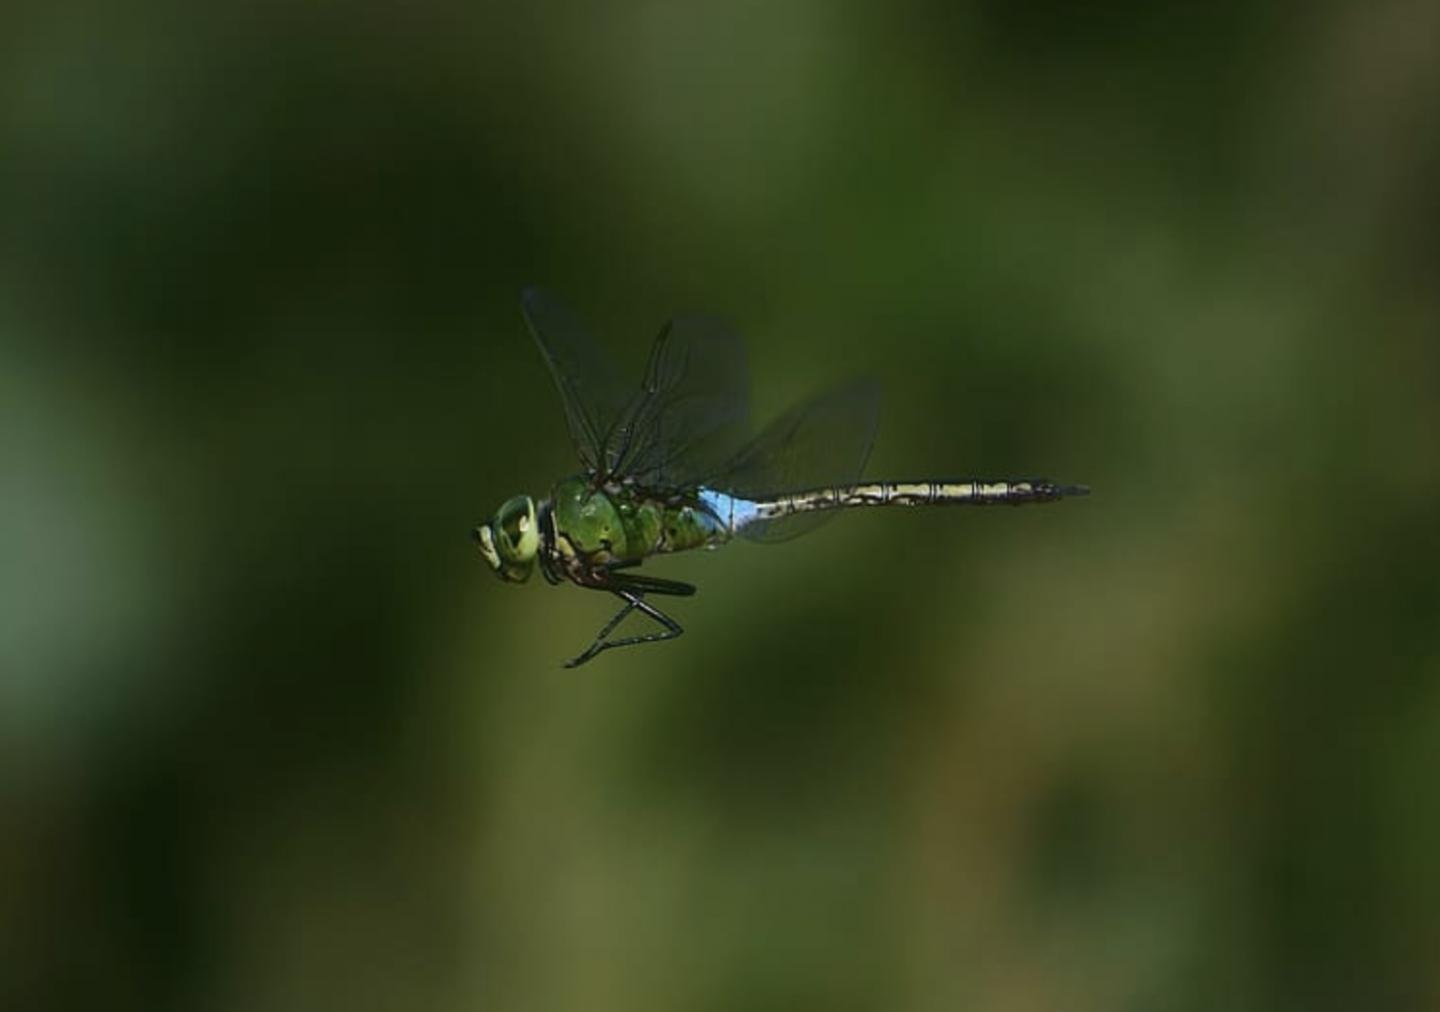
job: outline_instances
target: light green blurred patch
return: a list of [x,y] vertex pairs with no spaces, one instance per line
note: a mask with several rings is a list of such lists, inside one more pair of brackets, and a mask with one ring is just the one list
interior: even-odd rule
[[0,463],[6,488],[0,504],[0,704],[13,774],[29,766],[65,765],[99,738],[115,735],[176,687],[165,684],[180,619],[176,540],[165,528],[156,493],[155,446],[102,377],[50,353],[64,338],[36,339],[10,314],[0,328]]

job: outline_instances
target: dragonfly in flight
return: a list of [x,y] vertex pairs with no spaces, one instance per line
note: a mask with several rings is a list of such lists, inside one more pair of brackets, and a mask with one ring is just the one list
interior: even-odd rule
[[[582,471],[557,482],[546,499],[513,496],[471,534],[485,560],[503,581],[526,582],[537,567],[550,584],[565,582],[616,596],[623,604],[584,651],[565,664],[578,667],[607,649],[673,639],[684,629],[651,598],[693,595],[694,585],[635,572],[651,556],[720,546],[737,537],[764,542],[785,540],[808,531],[841,510],[865,507],[1044,503],[1089,493],[1087,486],[1059,484],[1045,479],[861,481],[878,420],[879,391],[866,380],[827,390],[784,413],[757,434],[750,435],[748,376],[743,345],[730,328],[709,317],[678,317],[667,322],[653,342],[640,384],[626,381],[577,318],[549,293],[532,287],[522,297],[523,315],[555,380]],[[634,610],[654,621],[653,631],[611,638],[618,626]]]

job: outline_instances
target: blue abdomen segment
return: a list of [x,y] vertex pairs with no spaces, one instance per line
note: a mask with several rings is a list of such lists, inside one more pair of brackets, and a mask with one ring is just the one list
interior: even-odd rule
[[759,518],[759,509],[754,501],[714,490],[702,488],[698,495],[701,504],[718,519],[723,528],[730,533],[736,533]]

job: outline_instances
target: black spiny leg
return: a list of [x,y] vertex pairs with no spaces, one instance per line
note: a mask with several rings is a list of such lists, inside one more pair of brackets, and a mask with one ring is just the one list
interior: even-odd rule
[[[677,596],[690,596],[696,589],[688,584],[637,575],[623,575],[610,572],[604,581],[594,585],[595,589],[607,589],[627,603],[599,632],[594,642],[581,654],[565,663],[565,667],[574,668],[589,661],[605,649],[661,641],[678,637],[684,629],[672,618],[645,600],[645,593],[652,593]],[[613,640],[606,638],[633,609],[641,611],[663,627],[663,631],[633,635]]]

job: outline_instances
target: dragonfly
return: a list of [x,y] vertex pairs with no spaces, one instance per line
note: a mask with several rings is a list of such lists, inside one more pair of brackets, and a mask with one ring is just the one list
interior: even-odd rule
[[[569,434],[583,469],[557,482],[544,499],[515,495],[470,533],[485,561],[504,582],[525,583],[537,568],[551,586],[564,582],[614,596],[622,605],[585,650],[564,664],[576,668],[607,650],[674,639],[685,630],[652,599],[694,595],[695,585],[636,572],[651,557],[722,546],[735,538],[774,543],[808,532],[840,511],[861,508],[1045,503],[1090,493],[1088,486],[1060,484],[1047,479],[860,481],[874,441],[879,411],[879,387],[868,379],[833,387],[786,411],[754,435],[750,432],[748,374],[744,346],[730,327],[713,317],[681,316],[668,320],[652,343],[640,383],[628,382],[578,318],[548,291],[530,287],[522,295],[522,313],[559,390]],[[617,627],[634,611],[653,622],[650,631],[616,636]]]

